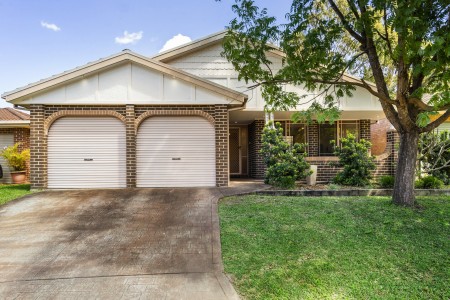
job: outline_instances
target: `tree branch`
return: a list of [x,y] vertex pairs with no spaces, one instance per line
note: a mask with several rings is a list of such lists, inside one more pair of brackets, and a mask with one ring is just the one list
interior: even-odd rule
[[436,128],[440,125],[446,120],[450,117],[450,109],[446,109],[448,110],[434,121],[430,123],[426,126],[420,129],[420,133],[428,132]]
[[360,17],[359,13],[355,5],[351,0],[347,0],[347,2],[352,12],[357,20],[361,19],[360,18]]
[[423,111],[430,112],[434,111],[438,111],[450,109],[450,103],[436,108],[436,107],[428,105],[421,100],[417,98],[413,97],[409,98],[408,97],[408,101],[412,103],[418,108]]
[[348,22],[343,14],[339,9],[336,4],[333,0],[328,0],[328,1],[332,8],[338,16],[342,23],[345,28],[350,35],[361,43],[364,44],[365,42],[363,37],[355,31],[353,29]]

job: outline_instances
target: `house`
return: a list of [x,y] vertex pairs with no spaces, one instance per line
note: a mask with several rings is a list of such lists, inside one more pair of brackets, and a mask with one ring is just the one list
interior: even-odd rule
[[[260,152],[262,131],[265,123],[264,102],[259,89],[249,90],[247,84],[238,80],[238,76],[229,62],[220,55],[225,32],[220,32],[150,57],[143,56],[128,50],[3,94],[5,101],[30,109],[31,118],[31,183],[34,188],[112,188],[137,187],[227,186],[231,177],[263,178],[265,170]],[[342,118],[334,124],[294,124],[289,120],[293,112],[276,112],[270,117],[281,122],[288,142],[308,142],[308,161],[319,166],[318,180],[329,181],[339,169],[329,165],[330,161],[336,160],[332,153],[331,141],[352,132],[360,138],[371,139],[371,124],[385,117],[378,100],[361,88],[357,88],[353,96],[341,100]],[[388,152],[377,162],[380,170],[377,174],[391,173],[392,157],[390,148],[386,147]],[[282,53],[275,51],[269,53],[274,65],[281,65]],[[305,93],[301,87],[286,86],[288,90]],[[349,75],[343,80],[357,80]]]
[[[0,108],[0,150],[20,142],[21,144],[20,148],[22,149],[29,148],[30,124],[30,116],[22,111],[11,108]],[[10,183],[11,181],[10,171],[8,166],[2,157],[0,157],[0,164],[2,168],[3,172],[3,176],[0,180],[0,183]]]

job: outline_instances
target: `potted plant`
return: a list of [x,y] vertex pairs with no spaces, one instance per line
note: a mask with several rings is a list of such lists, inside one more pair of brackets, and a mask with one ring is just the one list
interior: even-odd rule
[[17,143],[9,147],[5,147],[1,153],[1,155],[5,160],[10,168],[10,173],[12,178],[12,182],[15,184],[20,183],[24,183],[26,179],[26,172],[27,162],[30,157],[30,150],[26,149],[19,152],[19,147],[22,143]]

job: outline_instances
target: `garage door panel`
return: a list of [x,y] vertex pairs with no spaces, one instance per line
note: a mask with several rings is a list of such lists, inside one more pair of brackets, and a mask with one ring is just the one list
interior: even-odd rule
[[125,126],[118,118],[106,117],[64,117],[56,121],[49,130],[48,145],[48,188],[117,188],[126,187],[126,145]]
[[144,121],[139,128],[137,138],[137,187],[180,187],[203,186],[215,186],[215,138],[214,127],[205,118],[194,116],[178,116],[174,117],[152,117]]

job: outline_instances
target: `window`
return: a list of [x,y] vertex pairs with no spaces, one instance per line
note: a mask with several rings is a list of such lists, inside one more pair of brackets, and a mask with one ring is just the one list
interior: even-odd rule
[[319,155],[324,156],[329,156],[334,155],[333,152],[334,152],[332,143],[330,142],[337,139],[337,128],[336,123],[322,123],[324,124],[319,124]]
[[355,136],[356,136],[357,140],[359,140],[359,121],[338,121],[339,127],[339,138],[346,137],[349,133]]
[[292,141],[291,144],[298,143],[307,143],[307,128],[306,124],[288,124],[289,128],[289,137],[290,135]]
[[307,126],[306,124],[296,123],[292,123],[292,122],[288,120],[289,121],[275,121],[278,122],[282,125],[283,133],[285,139],[291,146],[295,143],[307,143]]
[[327,123],[319,124],[319,156],[334,156],[334,151],[333,146],[331,143],[332,140],[337,141],[338,146],[340,138],[345,137],[350,133],[356,136],[357,140],[359,140],[359,120],[346,120],[344,121],[339,121],[333,124]]

